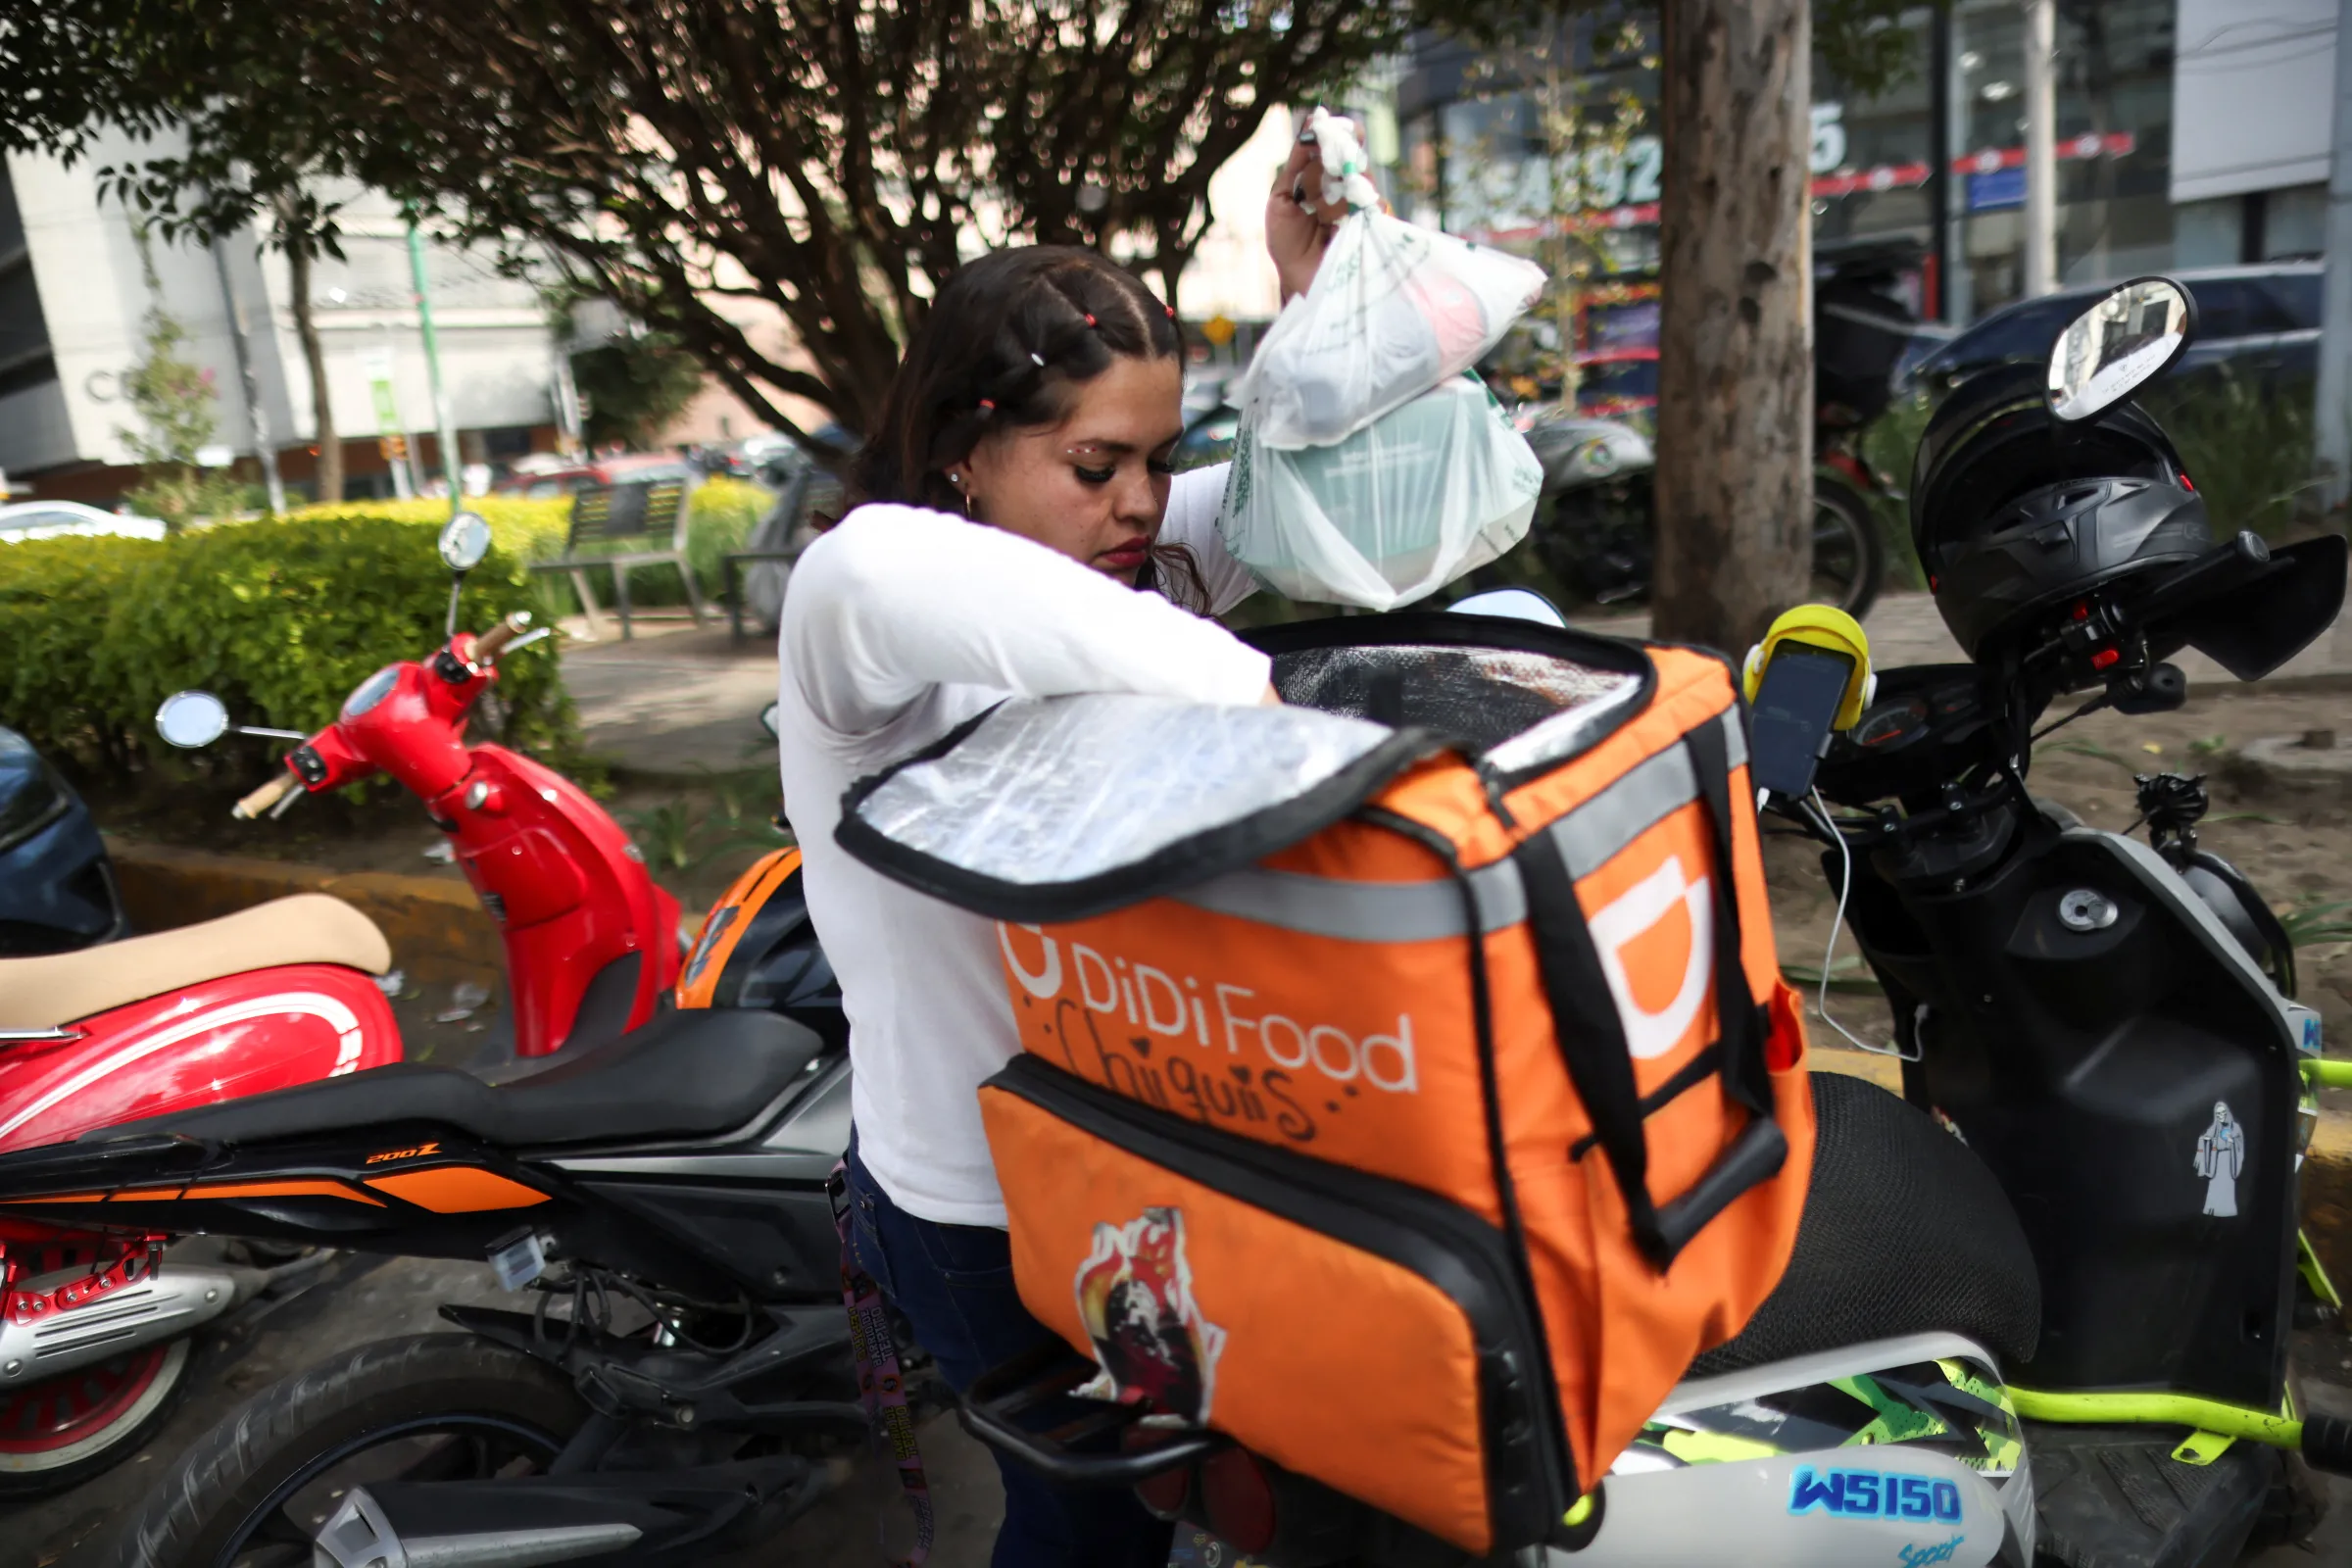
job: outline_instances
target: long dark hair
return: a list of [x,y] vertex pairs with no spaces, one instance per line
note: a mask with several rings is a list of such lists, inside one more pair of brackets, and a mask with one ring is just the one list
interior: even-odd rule
[[[964,498],[949,481],[945,472],[994,430],[1054,424],[1068,414],[1074,387],[1104,372],[1118,356],[1150,360],[1180,356],[1182,343],[1172,312],[1135,275],[1094,251],[1060,245],[998,250],[964,265],[949,278],[909,343],[875,430],[851,466],[849,501],[901,502],[948,512],[964,511]],[[1200,612],[1209,609],[1198,563],[1182,545],[1157,546],[1137,586],[1155,588]]]

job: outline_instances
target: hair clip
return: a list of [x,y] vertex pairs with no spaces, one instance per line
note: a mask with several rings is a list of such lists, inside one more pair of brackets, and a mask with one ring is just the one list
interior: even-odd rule
[[1175,309],[1172,305],[1164,305],[1163,309],[1168,319],[1173,320],[1177,318],[1177,313]]
[[978,405],[979,409],[984,412],[991,413],[995,412],[996,404],[990,399],[980,399]]
[[1099,324],[1096,317],[1091,314],[1085,314],[1084,318],[1085,324],[1091,328],[1096,328]]

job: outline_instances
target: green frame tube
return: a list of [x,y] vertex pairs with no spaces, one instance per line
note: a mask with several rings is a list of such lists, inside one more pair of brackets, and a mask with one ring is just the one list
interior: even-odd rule
[[2006,1388],[2018,1414],[2027,1419],[2058,1424],[2172,1425],[2300,1451],[2304,1423],[2287,1413],[2265,1411],[2192,1396],[2166,1393],[2040,1392],[2010,1385]]

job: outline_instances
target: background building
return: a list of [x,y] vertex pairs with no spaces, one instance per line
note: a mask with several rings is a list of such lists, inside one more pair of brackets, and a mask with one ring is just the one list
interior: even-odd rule
[[[2120,279],[2150,270],[2316,257],[2323,249],[2334,77],[2336,0],[2060,0],[2057,36],[2058,276],[2061,286]],[[1586,18],[1551,43],[1497,56],[1424,38],[1394,84],[1395,156],[1382,173],[1397,209],[1413,220],[1532,253],[1573,278],[1574,306],[1563,327],[1592,407],[1639,406],[1654,393],[1658,173],[1654,17],[1635,10],[1623,27]],[[1811,159],[1817,269],[1863,257],[1891,259],[1918,313],[1960,326],[2024,293],[2023,11],[2017,0],[1958,0],[1941,15],[1924,6],[1902,18],[1911,69],[1905,81],[1872,98],[1851,91],[1816,62]]]
[[[40,154],[0,158],[0,465],[15,492],[111,504],[137,479],[118,431],[136,420],[122,395],[122,376],[141,359],[147,312],[159,303],[190,333],[182,354],[212,375],[221,444],[244,457],[239,467],[254,476],[257,440],[238,373],[230,307],[243,317],[259,410],[290,492],[305,493],[315,470],[315,400],[295,327],[286,260],[245,232],[219,247],[150,242],[156,286],[150,289],[129,216],[120,203],[100,201],[96,169],[134,151],[128,140],[99,147],[73,166]],[[379,401],[392,430],[405,431],[427,478],[440,472],[434,415],[414,301],[405,222],[383,197],[355,190],[340,219],[344,259],[321,255],[312,267],[312,306],[324,352],[328,397],[345,452],[348,495],[390,494],[394,481],[379,439]],[[500,274],[491,257],[428,243],[424,254],[444,374],[464,463],[490,464],[555,445],[555,337],[532,286]]]

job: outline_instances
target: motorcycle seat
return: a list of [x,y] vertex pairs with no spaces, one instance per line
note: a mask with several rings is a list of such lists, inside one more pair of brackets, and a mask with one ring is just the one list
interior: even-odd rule
[[353,906],[325,894],[307,893],[274,900],[213,920],[67,953],[27,957],[0,958],[0,1029],[49,1029],[210,980],[256,969],[305,963],[336,964],[383,975],[392,963],[388,942],[372,921]]
[[1782,1279],[1737,1338],[1699,1356],[1690,1374],[1701,1378],[1874,1341],[1932,1331],[1959,1334],[1994,1352],[2006,1367],[2030,1361],[2037,1345],[2040,1316],[2038,1272],[2020,1224],[1996,1179],[1960,1139],[1897,1096],[1855,1076],[1818,1071],[1811,1076],[1817,1132],[1812,1174],[1792,1253]]
[[170,1133],[232,1146],[284,1137],[325,1135],[405,1124],[447,1128],[505,1149],[719,1134],[742,1128],[808,1072],[824,1048],[816,1034],[777,1014],[744,1010],[684,1009],[662,1012],[650,1022],[513,1083],[497,1086],[459,1069],[401,1063],[86,1133],[82,1142]]

